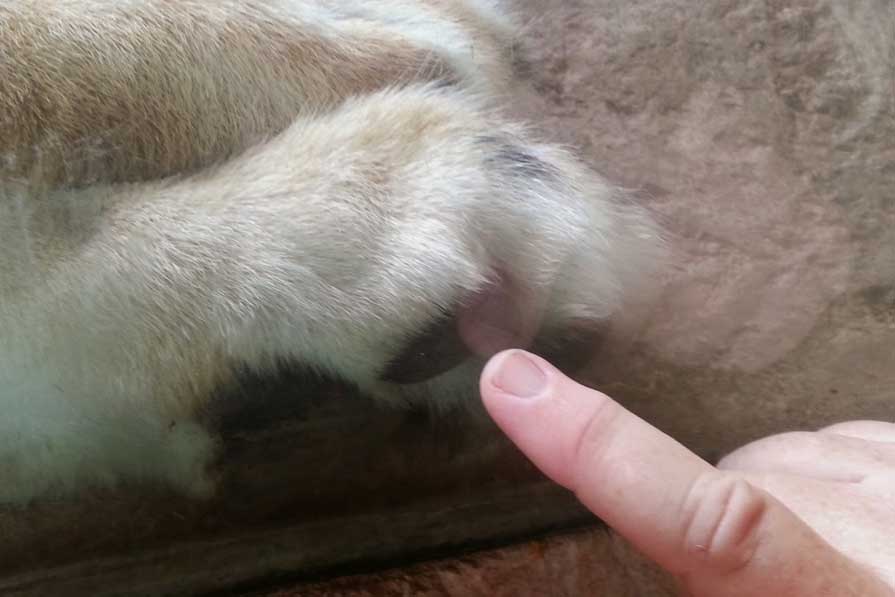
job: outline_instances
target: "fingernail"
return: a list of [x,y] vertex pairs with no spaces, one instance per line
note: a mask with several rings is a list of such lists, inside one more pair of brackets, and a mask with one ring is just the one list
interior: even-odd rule
[[492,377],[492,384],[505,393],[521,398],[533,398],[541,394],[546,389],[548,381],[546,375],[540,366],[531,359],[524,351],[514,350],[505,355],[499,363],[497,370]]

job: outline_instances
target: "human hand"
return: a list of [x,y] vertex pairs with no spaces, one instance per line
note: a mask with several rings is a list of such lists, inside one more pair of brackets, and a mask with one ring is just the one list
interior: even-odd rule
[[494,356],[482,374],[481,391],[486,408],[499,426],[546,475],[574,492],[584,505],[666,570],[676,576],[693,597],[775,596],[798,597],[877,597],[893,595],[895,584],[895,425],[877,422],[844,423],[812,433],[789,433],[760,440],[734,452],[714,467],[602,394],[575,383],[539,357],[513,349]]

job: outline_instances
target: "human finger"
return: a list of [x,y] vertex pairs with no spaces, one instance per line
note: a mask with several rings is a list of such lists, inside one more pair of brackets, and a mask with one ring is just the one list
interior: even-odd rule
[[769,594],[793,597],[830,595],[864,597],[889,594],[884,585],[834,549],[770,494],[734,475],[722,473],[603,394],[580,386],[538,357],[513,349],[491,359],[482,376],[481,389],[486,408],[503,431],[551,478],[574,491],[587,507],[668,571],[681,577],[694,595],[718,597],[750,596]]

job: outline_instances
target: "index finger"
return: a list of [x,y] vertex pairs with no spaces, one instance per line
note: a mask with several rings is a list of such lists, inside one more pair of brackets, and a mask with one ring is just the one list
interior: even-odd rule
[[481,390],[484,402],[493,419],[536,465],[552,479],[576,492],[583,504],[662,567],[683,579],[694,595],[721,597],[764,595],[862,597],[891,594],[879,579],[834,549],[775,498],[735,474],[720,472],[677,442],[629,412],[607,396],[573,382],[539,357],[515,350],[505,352],[492,359],[482,375]]
[[[483,374],[482,392],[487,409],[498,424],[551,479],[575,492],[586,507],[672,572],[683,572],[687,564],[680,559],[682,543],[680,535],[681,517],[687,515],[687,498],[707,475],[713,475],[715,469],[677,442],[628,411],[604,394],[584,388],[561,375],[545,361],[534,355],[526,355],[553,384],[549,400],[534,399],[522,404],[501,400],[494,394],[519,381],[519,374],[502,371],[499,359],[511,357],[511,351],[492,360]],[[630,508],[635,499],[639,507]]]

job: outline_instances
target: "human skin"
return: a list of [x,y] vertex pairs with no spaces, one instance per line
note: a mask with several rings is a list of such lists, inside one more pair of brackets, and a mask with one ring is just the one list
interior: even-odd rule
[[714,467],[603,394],[575,383],[541,358],[517,349],[493,356],[481,376],[481,395],[491,417],[517,445],[549,478],[575,492],[584,505],[681,582],[683,590],[694,597],[736,597],[775,595],[783,597],[871,597],[895,595],[895,507],[895,424],[867,421],[843,423],[814,432],[795,432],[765,438],[734,451]]

